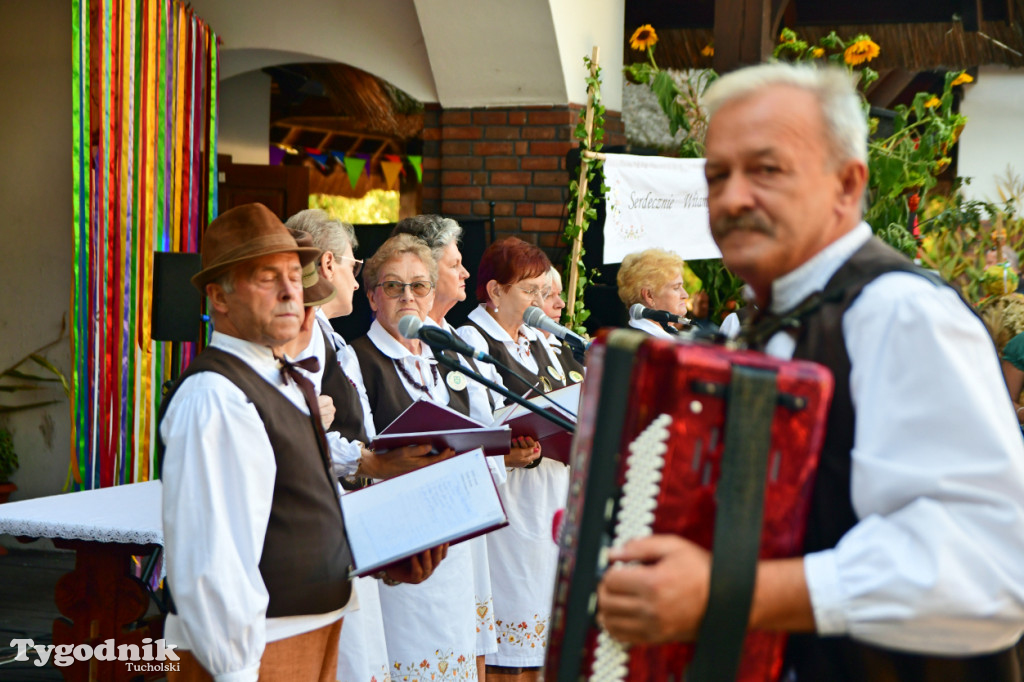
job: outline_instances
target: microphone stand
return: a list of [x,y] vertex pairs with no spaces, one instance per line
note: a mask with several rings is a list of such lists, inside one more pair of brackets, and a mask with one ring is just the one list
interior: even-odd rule
[[486,378],[464,365],[441,353],[436,353],[435,357],[438,363],[443,365],[450,370],[457,371],[465,374],[479,383],[537,414],[570,433],[575,433],[575,426],[558,415],[553,414],[509,390],[503,386]]

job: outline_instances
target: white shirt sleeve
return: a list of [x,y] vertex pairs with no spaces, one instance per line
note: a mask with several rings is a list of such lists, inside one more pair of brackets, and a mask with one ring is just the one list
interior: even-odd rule
[[332,466],[332,471],[335,477],[343,477],[355,474],[362,452],[362,446],[358,441],[350,440],[344,437],[338,431],[327,431],[326,435],[329,448]]
[[163,519],[168,578],[178,610],[177,620],[183,641],[177,643],[190,651],[217,680],[256,680],[266,640],[266,610],[269,598],[258,567],[268,523],[276,473],[275,458],[263,424],[255,408],[229,380],[209,371],[186,379],[171,404],[160,428],[166,447],[162,479],[164,492]]
[[850,385],[856,416],[851,481],[852,503],[860,521],[830,550],[806,556],[805,571],[818,630],[821,635],[845,634],[890,648],[947,655],[977,654],[1009,647],[1019,639],[1024,621],[1024,446],[992,344],[982,323],[961,303],[955,292],[908,273],[890,273],[869,284],[843,319],[843,332],[852,366]]

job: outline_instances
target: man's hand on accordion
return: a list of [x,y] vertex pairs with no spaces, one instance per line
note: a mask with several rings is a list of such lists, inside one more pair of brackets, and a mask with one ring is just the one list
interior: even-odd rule
[[[598,622],[615,638],[623,642],[648,644],[672,641],[695,641],[707,606],[711,569],[711,554],[691,541],[673,535],[655,535],[629,542],[623,548],[610,551],[610,565],[598,588]],[[749,625],[751,629],[809,632],[815,629],[814,616],[804,574],[802,558],[759,561]]]
[[598,622],[615,638],[626,643],[657,643],[669,641],[691,641],[695,638],[706,607],[711,565],[710,554],[698,545],[677,536],[656,535],[628,542],[623,548],[611,552],[610,559],[613,563],[605,574],[598,588]]

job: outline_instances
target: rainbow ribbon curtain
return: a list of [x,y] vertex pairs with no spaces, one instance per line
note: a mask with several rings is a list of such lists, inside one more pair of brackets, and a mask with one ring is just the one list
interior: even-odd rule
[[184,368],[197,350],[194,344],[155,343],[150,336],[154,251],[197,252],[204,226],[217,214],[216,132],[217,128],[217,36],[186,4],[172,0],[72,0],[73,60],[73,193],[74,197],[72,323],[72,441],[69,481],[76,491],[152,479],[156,476],[156,422],[162,387],[175,363]]

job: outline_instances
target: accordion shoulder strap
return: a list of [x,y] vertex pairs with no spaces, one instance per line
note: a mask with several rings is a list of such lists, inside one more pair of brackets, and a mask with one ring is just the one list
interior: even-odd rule
[[712,564],[708,605],[698,635],[695,657],[685,676],[688,682],[732,682],[736,679],[751,606],[761,539],[765,484],[773,418],[777,401],[776,372],[734,364],[729,387],[721,471],[717,486],[717,507],[713,540]]

